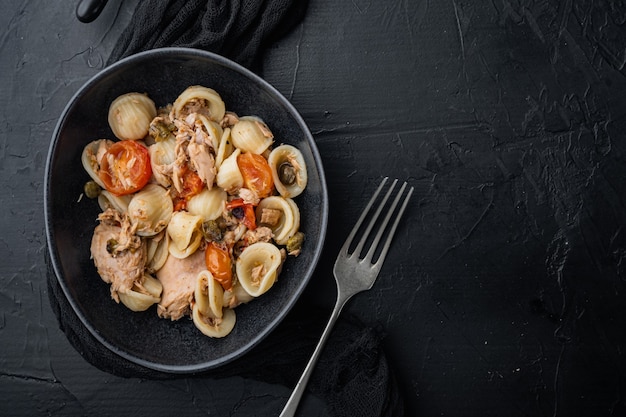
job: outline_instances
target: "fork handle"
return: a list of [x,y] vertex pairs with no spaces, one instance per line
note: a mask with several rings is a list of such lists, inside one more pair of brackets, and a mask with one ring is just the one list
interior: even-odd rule
[[313,372],[316,363],[336,321],[343,307],[350,297],[350,295],[344,295],[339,291],[338,297],[328,322],[313,353],[285,406],[279,417],[294,417],[308,382]]

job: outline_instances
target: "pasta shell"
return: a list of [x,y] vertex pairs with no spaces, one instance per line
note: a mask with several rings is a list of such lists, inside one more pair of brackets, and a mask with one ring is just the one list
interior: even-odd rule
[[231,129],[227,128],[223,130],[222,136],[220,140],[215,159],[215,165],[218,170],[222,163],[227,157],[231,155],[233,151],[233,147],[232,142],[230,137]]
[[202,222],[202,217],[182,211],[178,211],[173,214],[167,227],[167,231],[171,240],[168,248],[171,255],[177,258],[182,259],[187,257],[196,251],[200,244],[202,239],[202,235],[200,229]]
[[137,93],[133,92],[122,95],[116,98],[110,105],[108,115],[108,122],[111,129],[116,137],[122,140],[135,140],[142,139],[147,135],[151,121],[156,117],[157,113],[155,103],[145,94]]
[[137,312],[146,310],[154,304],[160,302],[162,290],[162,284],[156,279],[146,274],[144,274],[142,283],[134,285],[129,291],[118,293],[120,301],[128,308],[133,311]]
[[292,237],[299,231],[300,223],[300,211],[298,206],[294,200],[290,198],[286,199],[291,208],[294,219],[293,222],[291,229],[288,234],[288,239]]
[[215,338],[221,338],[230,334],[236,323],[236,315],[234,309],[224,309],[223,315],[221,319],[208,318],[200,312],[196,304],[192,311],[192,317],[194,324],[204,335]]
[[284,198],[279,196],[270,196],[260,201],[256,209],[257,224],[267,226],[272,230],[274,241],[280,245],[285,245],[290,237],[294,235],[299,230],[300,218],[299,208],[293,200]]
[[170,114],[170,119],[185,118],[188,114],[195,113],[206,115],[212,121],[219,122],[223,119],[225,112],[225,105],[220,95],[215,90],[202,86],[190,86],[179,95],[173,104]]
[[279,250],[275,245],[265,242],[257,242],[245,248],[239,257],[236,262],[236,271],[239,282],[245,291],[250,295],[254,297],[258,297],[268,291],[273,285],[276,280],[277,274],[282,261],[281,255]]
[[235,281],[231,289],[224,291],[223,306],[230,308],[234,308],[241,304],[247,303],[254,299],[251,295],[246,292],[239,282]]
[[237,158],[241,151],[242,150],[236,149],[230,156],[223,161],[216,175],[216,182],[219,187],[229,192],[239,189],[243,186],[243,177],[239,169],[237,162]]
[[173,204],[168,192],[165,188],[157,184],[148,184],[140,191],[134,194],[128,206],[128,214],[132,223],[137,225],[137,229],[136,233],[140,236],[151,236],[155,235],[166,228],[172,216],[173,210]]
[[174,136],[169,139],[157,142],[148,147],[152,172],[155,179],[159,184],[166,188],[171,186],[172,166],[176,159],[176,140]]
[[169,254],[169,246],[170,238],[166,231],[163,231],[152,238],[148,239],[148,256],[146,265],[146,269],[150,272],[155,272],[161,269],[161,268],[165,263]]
[[203,221],[214,220],[220,217],[223,212],[227,198],[227,193],[222,189],[218,187],[214,187],[209,191],[206,187],[198,194],[189,199],[187,203],[187,210],[190,214],[202,216]]
[[194,292],[195,306],[204,317],[221,319],[223,315],[223,310],[224,291],[221,285],[216,281],[208,270],[204,270],[198,274],[198,275]]
[[123,214],[128,212],[128,207],[130,202],[132,198],[132,195],[128,195],[118,196],[104,189],[103,189],[98,196],[98,203],[100,207],[103,212],[107,210],[108,208],[112,208],[119,212]]
[[233,145],[244,153],[249,152],[257,154],[261,154],[270,147],[273,142],[273,135],[263,121],[255,117],[248,116],[240,118],[238,122],[231,128],[231,136]]
[[204,115],[198,115],[198,118],[204,127],[210,139],[210,146],[214,149],[215,153],[219,147],[219,145],[223,132],[221,125],[214,121],[210,120]]
[[100,168],[100,164],[99,162],[106,151],[114,142],[107,139],[100,139],[88,143],[83,149],[81,156],[81,162],[85,170],[92,180],[96,182],[104,190],[105,186],[98,174]]
[[276,189],[284,198],[293,198],[301,194],[306,187],[308,178],[306,164],[303,156],[299,149],[293,146],[283,144],[273,149],[270,153],[268,160]]
[[188,257],[194,253],[199,247],[201,243],[202,239],[202,235],[198,232],[193,234],[189,245],[185,248],[181,250],[176,245],[172,245],[171,240],[168,248],[169,254],[179,259],[184,259]]

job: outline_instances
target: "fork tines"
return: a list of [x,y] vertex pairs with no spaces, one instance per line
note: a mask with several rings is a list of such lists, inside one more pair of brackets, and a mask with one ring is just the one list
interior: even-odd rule
[[[342,249],[347,255],[359,257],[363,262],[368,261],[379,267],[382,263],[389,248],[397,227],[414,189],[411,185],[407,190],[408,183],[404,182],[391,203],[388,202],[399,180],[395,178],[383,198],[379,199],[380,194],[389,179],[385,177],[368,203],[347,239]],[[379,220],[380,215],[384,209],[388,210],[384,219]],[[370,234],[375,226],[379,227],[376,234],[373,238]],[[357,235],[361,237],[355,248],[354,241]],[[369,220],[366,229],[362,231],[363,222]],[[378,203],[375,212],[371,213],[373,206]],[[379,247],[382,237],[386,237],[383,244]],[[401,198],[403,202],[398,209]],[[392,217],[394,222],[389,226]]]

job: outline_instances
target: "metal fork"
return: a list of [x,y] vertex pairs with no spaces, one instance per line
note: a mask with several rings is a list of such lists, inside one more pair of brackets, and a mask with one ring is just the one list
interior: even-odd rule
[[[353,250],[354,240],[387,181],[389,177],[385,177],[368,203],[362,214],[346,240],[336,260],[333,271],[336,282],[338,295],[333,311],[318,343],[311,357],[284,408],[279,417],[287,417],[294,416],[309,379],[320,354],[343,307],[350,298],[358,293],[371,289],[379,273],[402,215],[413,192],[413,187],[409,188],[398,211],[396,209],[408,185],[405,181],[394,199],[368,248],[366,244],[371,239],[370,235],[382,211],[385,207],[398,181],[395,179],[377,208],[357,245]],[[395,218],[386,235],[386,239],[381,244],[381,239],[395,213]],[[364,256],[361,255],[364,248],[368,250]]]

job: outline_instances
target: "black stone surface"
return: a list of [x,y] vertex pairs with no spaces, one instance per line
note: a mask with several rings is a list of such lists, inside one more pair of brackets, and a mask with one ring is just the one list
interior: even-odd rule
[[[331,269],[338,249],[379,178],[386,175],[407,179],[417,192],[376,286],[351,302],[346,311],[385,330],[384,347],[399,378],[408,416],[626,416],[626,297],[625,293],[626,219],[625,111],[626,11],[620,2],[571,0],[463,2],[457,0],[392,2],[311,0],[303,23],[265,52],[261,74],[296,106],[312,131],[324,163],[330,196],[330,231],[320,265],[301,302],[330,310],[335,294]],[[291,388],[244,378],[186,378],[168,381],[116,377],[93,368],[69,345],[50,308],[47,295],[43,211],[43,177],[50,136],[64,104],[85,81],[101,69],[129,19],[137,0],[110,1],[97,20],[87,25],[76,20],[74,2],[23,2],[8,0],[0,17],[0,177],[2,186],[0,228],[0,415],[194,415],[277,416]],[[325,417],[324,399],[308,396],[301,415]]]

